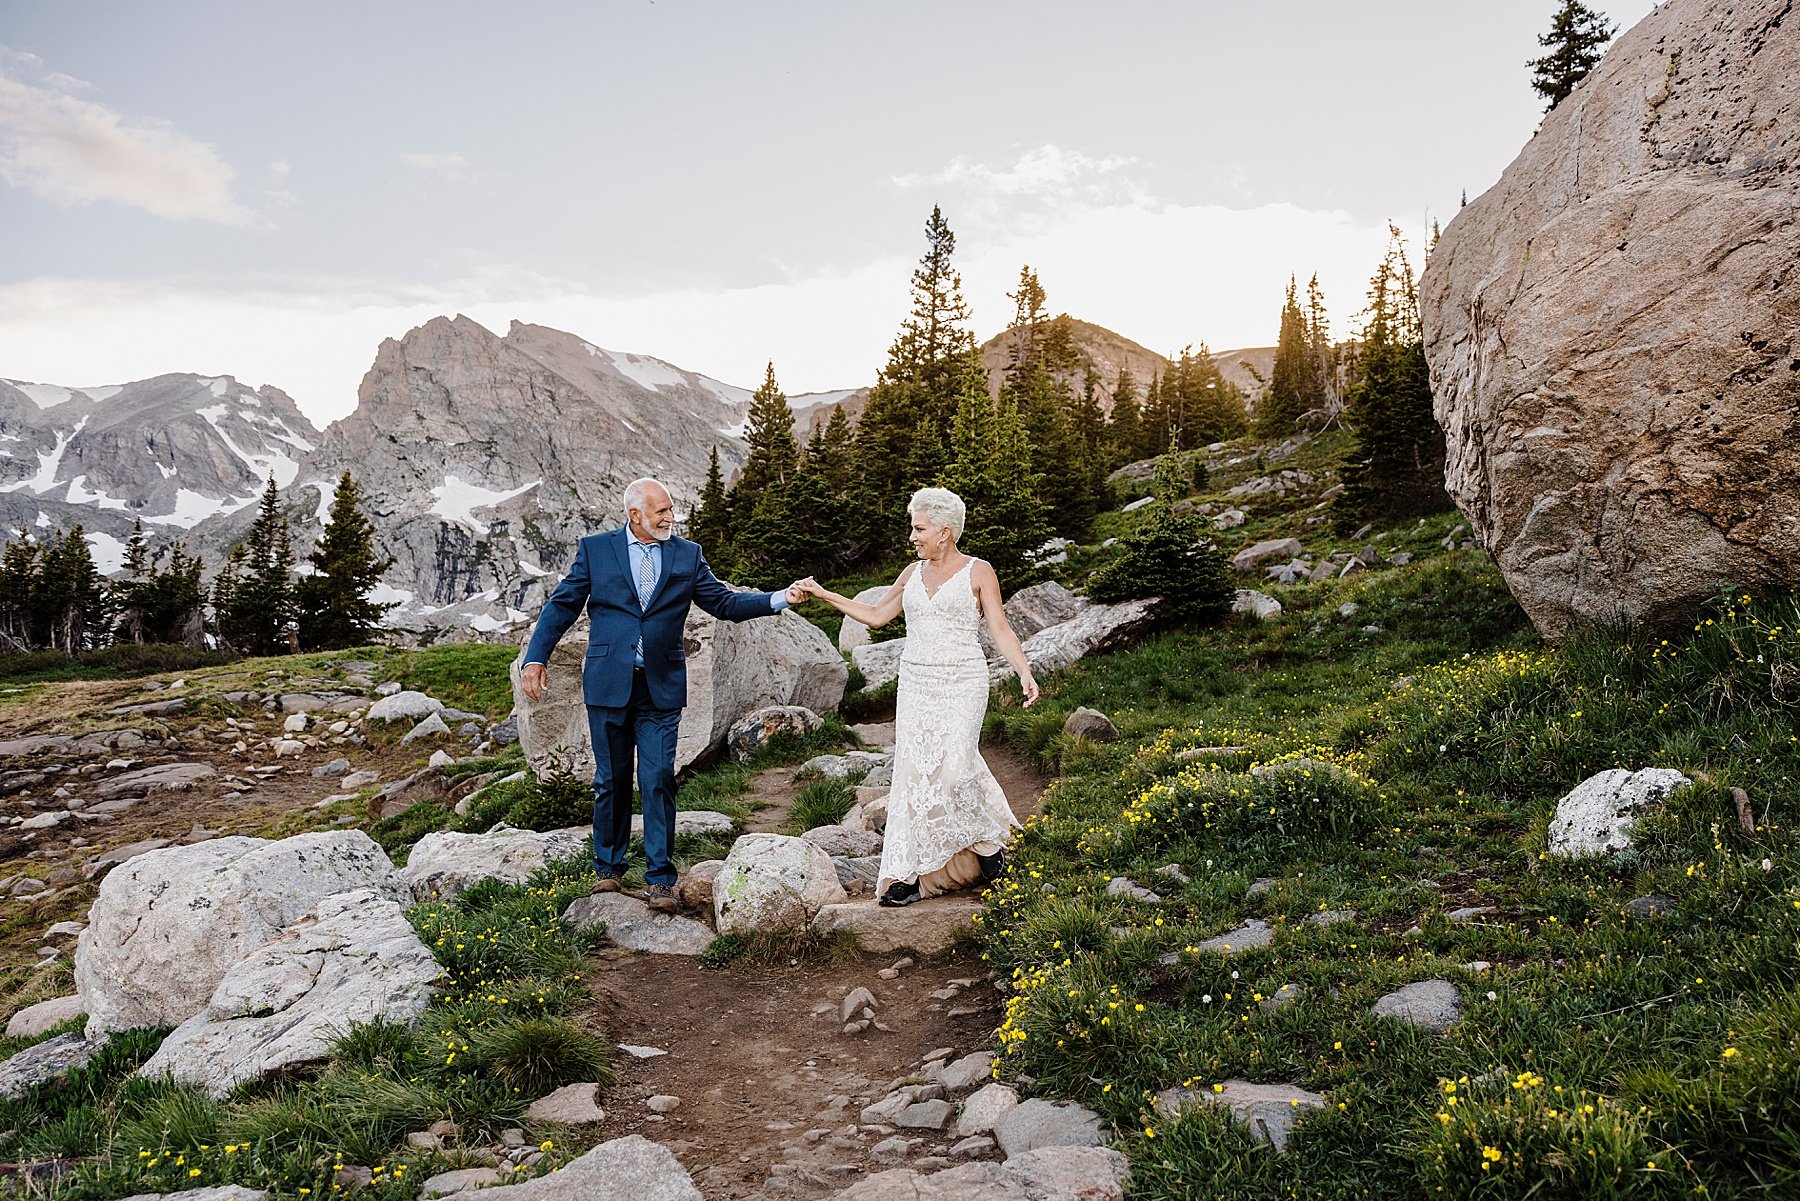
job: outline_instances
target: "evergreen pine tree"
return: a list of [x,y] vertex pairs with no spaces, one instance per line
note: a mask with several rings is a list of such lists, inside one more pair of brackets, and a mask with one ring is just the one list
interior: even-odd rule
[[93,563],[83,524],[77,523],[69,532],[57,534],[44,552],[34,605],[44,626],[43,644],[72,656],[103,641],[107,612],[107,598],[103,580]]
[[33,649],[39,645],[32,637],[32,606],[38,587],[37,581],[40,567],[40,548],[26,529],[21,528],[15,538],[8,541],[0,555],[0,637],[10,649],[21,651]]
[[156,582],[156,570],[150,559],[141,519],[134,520],[134,529],[127,543],[123,564],[124,578],[112,582],[109,587],[117,619],[113,635],[115,641],[141,643],[147,640],[144,604]]
[[160,571],[152,570],[152,581],[141,598],[146,641],[192,645],[203,644],[205,630],[204,611],[206,593],[202,578],[204,560],[198,556],[190,557],[184,542],[177,541],[171,548],[168,567]]
[[688,524],[688,536],[702,547],[715,569],[725,570],[731,561],[729,501],[723,481],[716,442],[711,448],[708,471],[699,501]]
[[1151,458],[1170,450],[1173,419],[1164,397],[1163,372],[1156,372],[1147,389],[1142,409],[1141,438],[1133,459]]
[[1114,468],[1136,460],[1143,437],[1142,422],[1135,378],[1128,365],[1122,366],[1111,397],[1112,405],[1108,423],[1105,462],[1107,467]]
[[[959,398],[962,378],[971,363],[979,365],[979,348],[968,325],[970,314],[953,261],[955,238],[939,208],[934,207],[926,226],[927,250],[913,274],[911,310],[894,341],[856,429],[855,456],[862,499],[855,512],[854,537],[858,558],[875,561],[900,552],[905,545],[906,501],[916,483],[915,471],[923,464],[942,464]],[[936,446],[914,447],[918,438],[933,440]]]
[[1009,359],[1001,389],[1002,399],[1020,414],[1031,442],[1032,466],[1039,478],[1039,495],[1055,533],[1079,541],[1087,536],[1099,506],[1098,483],[1093,471],[1094,457],[1082,438],[1076,404],[1066,385],[1052,368],[1060,360],[1065,366],[1071,349],[1066,339],[1052,340],[1045,308],[1046,294],[1036,274],[1028,265],[1022,268],[1018,290],[1008,296],[1015,301],[1015,316],[1007,331],[1010,338]]
[[291,633],[296,611],[292,571],[294,563],[286,516],[280,509],[276,484],[270,476],[257,515],[245,539],[241,562],[234,550],[227,572],[240,561],[244,574],[232,577],[226,588],[227,600],[223,607],[218,606],[218,587],[215,583],[215,607],[221,636],[232,646],[247,654],[267,655],[288,653],[294,647]]
[[1374,516],[1412,516],[1440,511],[1449,505],[1444,489],[1445,438],[1434,415],[1419,316],[1416,284],[1399,230],[1390,224],[1390,245],[1371,282],[1366,324],[1350,372],[1345,415],[1355,441],[1341,475],[1345,490],[1336,505],[1340,525],[1352,526]]
[[1248,417],[1240,391],[1224,376],[1203,342],[1197,352],[1192,347],[1184,348],[1162,385],[1163,407],[1167,412],[1170,431],[1168,450],[1189,449],[1239,437],[1248,430]]
[[1564,0],[1553,18],[1549,31],[1538,36],[1538,43],[1550,52],[1526,64],[1532,68],[1532,88],[1547,99],[1546,111],[1563,101],[1600,61],[1617,28],[1600,13],[1577,0]]
[[1314,410],[1334,411],[1337,404],[1337,354],[1330,337],[1329,324],[1321,289],[1316,272],[1309,282],[1307,293],[1307,312],[1306,331],[1308,354],[1304,393],[1304,412]]
[[1183,456],[1170,454],[1159,459],[1151,493],[1156,499],[1145,521],[1124,537],[1117,557],[1092,574],[1088,591],[1091,598],[1106,603],[1149,597],[1160,598],[1159,616],[1168,619],[1195,622],[1214,622],[1229,613],[1234,595],[1231,569],[1225,554],[1212,543],[1204,518],[1197,513],[1177,510],[1191,473],[1184,472]]
[[1306,410],[1306,392],[1309,352],[1305,314],[1300,309],[1295,278],[1291,275],[1280,316],[1278,337],[1269,383],[1257,411],[1255,429],[1259,438],[1280,439],[1294,432],[1300,414]]
[[766,369],[765,379],[753,397],[748,416],[746,437],[748,456],[731,497],[734,528],[742,529],[744,521],[759,503],[764,492],[790,480],[798,464],[800,451],[793,433],[793,415],[770,362]]
[[395,605],[370,601],[369,595],[394,560],[376,558],[373,527],[360,510],[360,488],[347,469],[337,484],[322,535],[307,559],[315,570],[297,582],[294,592],[301,644],[307,650],[340,649],[364,645],[376,640],[381,619]]
[[968,516],[960,548],[987,561],[995,570],[1006,594],[1031,581],[1038,571],[1030,555],[1050,537],[1049,517],[1039,496],[1040,482],[1032,464],[1031,443],[1022,419],[1010,401],[992,396],[984,372],[976,364],[965,376],[951,436],[951,458],[937,482],[957,493],[965,502]]

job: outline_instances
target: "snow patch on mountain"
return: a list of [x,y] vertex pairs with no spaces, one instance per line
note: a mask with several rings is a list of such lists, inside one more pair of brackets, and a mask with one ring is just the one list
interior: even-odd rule
[[491,507],[541,485],[542,479],[534,480],[522,486],[506,491],[496,491],[462,479],[454,473],[447,473],[442,483],[430,489],[435,502],[427,512],[445,519],[462,523],[480,532],[485,532],[489,523],[476,518],[473,509]]

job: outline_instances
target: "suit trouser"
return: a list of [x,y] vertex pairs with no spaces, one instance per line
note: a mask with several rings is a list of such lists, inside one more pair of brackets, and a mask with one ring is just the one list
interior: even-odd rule
[[634,746],[636,751],[638,788],[644,817],[644,843],[647,862],[645,878],[649,884],[674,884],[678,877],[672,861],[675,785],[674,762],[681,710],[656,708],[651,702],[643,670],[634,669],[631,698],[624,708],[587,706],[590,734],[595,756],[593,834],[595,872],[601,876],[621,877],[625,873],[632,807],[630,779]]

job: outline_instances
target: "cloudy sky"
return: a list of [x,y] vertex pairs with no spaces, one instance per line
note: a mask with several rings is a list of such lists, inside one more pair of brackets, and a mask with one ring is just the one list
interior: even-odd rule
[[[1215,349],[1271,344],[1287,275],[1319,272],[1338,332],[1349,332],[1392,218],[1413,240],[1492,184],[1536,126],[1541,110],[1525,69],[1556,0],[1165,0],[1161,3],[590,0],[499,5],[456,0],[0,1],[0,376],[81,386],[190,370],[285,388],[319,424],[348,412],[377,344],[437,314],[463,312],[503,333],[512,318],[569,329],[607,348],[652,354],[730,382],[754,384],[770,358],[789,393],[868,383],[907,306],[906,284],[933,203],[949,218],[980,335],[1003,326],[1020,264],[1038,269],[1051,305],[1167,352],[1202,340]],[[1597,0],[1625,28],[1649,12],[1651,0]]]

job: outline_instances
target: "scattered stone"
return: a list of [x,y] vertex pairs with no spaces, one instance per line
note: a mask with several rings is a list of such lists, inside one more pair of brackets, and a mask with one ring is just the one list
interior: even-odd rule
[[350,772],[351,764],[347,758],[337,758],[312,769],[311,775],[316,778],[325,778],[345,776]]
[[364,769],[352,772],[344,776],[340,782],[341,786],[347,789],[356,790],[378,782],[382,776],[380,771]]
[[65,810],[53,810],[37,814],[20,822],[17,828],[24,830],[40,830],[54,828],[72,819],[71,813]]
[[1155,873],[1170,879],[1183,886],[1191,883],[1191,879],[1183,869],[1177,863],[1169,863],[1155,869]]
[[1446,920],[1454,924],[1461,924],[1469,922],[1478,917],[1495,912],[1494,908],[1490,906],[1465,906],[1447,911],[1444,916]]
[[1217,1089],[1170,1088],[1158,1094],[1154,1103],[1155,1110],[1171,1121],[1184,1108],[1205,1104],[1223,1105],[1248,1127],[1253,1142],[1270,1145],[1277,1153],[1285,1152],[1293,1128],[1306,1112],[1321,1109],[1327,1104],[1325,1097],[1293,1085],[1261,1084],[1235,1078],[1224,1081]]
[[1648,920],[1663,917],[1674,911],[1676,904],[1675,898],[1659,894],[1652,894],[1638,897],[1624,903],[1621,911],[1628,917],[1638,920]]
[[973,1135],[962,1139],[950,1148],[948,1154],[953,1157],[975,1157],[983,1155],[995,1148],[996,1144],[992,1138],[981,1135]]
[[308,919],[297,921],[280,936],[230,966],[202,1010],[178,1026],[139,1070],[140,1075],[199,1086],[218,1099],[240,1084],[281,1070],[324,1061],[343,1031],[380,1019],[411,1026],[426,1010],[444,972],[406,918],[402,904],[370,887],[326,897]]
[[1288,984],[1282,986],[1274,993],[1262,999],[1259,1003],[1259,1007],[1266,1012],[1272,1012],[1293,1003],[1299,997],[1300,991],[1299,986]]
[[789,931],[805,928],[824,907],[848,901],[831,859],[823,850],[802,839],[774,834],[749,834],[737,839],[714,882],[713,894],[715,922],[718,932]]
[[646,1108],[656,1114],[666,1114],[673,1111],[680,1106],[680,1099],[676,1096],[664,1094],[650,1096],[646,1101]]
[[1461,994],[1453,982],[1437,979],[1411,983],[1380,998],[1369,1010],[1373,1015],[1401,1020],[1433,1034],[1442,1034],[1462,1018]]
[[[1083,658],[1126,643],[1155,619],[1159,603],[1151,598],[1110,604],[1089,604],[1068,620],[1048,627],[1023,640],[1022,649],[1035,676],[1065,668]],[[996,681],[1010,677],[1013,669],[1003,664],[990,666],[990,678]]]
[[[707,810],[680,810],[675,814],[673,833],[677,835],[691,834],[700,835],[730,835],[736,828],[732,818],[725,814]],[[630,837],[639,840],[643,838],[644,826],[642,814],[633,814],[630,826]],[[580,832],[585,836],[589,830],[583,826]]]
[[605,1112],[597,1102],[598,1084],[593,1082],[568,1084],[534,1101],[527,1110],[527,1121],[572,1125],[601,1122],[605,1119]]
[[292,739],[285,738],[276,740],[272,744],[272,751],[278,759],[299,757],[308,749],[306,743]]
[[972,1053],[945,1065],[939,1077],[939,1082],[947,1089],[953,1092],[959,1092],[989,1078],[992,1074],[994,1059],[993,1055],[985,1050]]
[[85,1065],[102,1046],[104,1040],[91,1042],[79,1033],[66,1033],[29,1047],[0,1063],[0,1099],[11,1100],[33,1087],[60,1078]]
[[878,1004],[877,999],[867,987],[857,987],[846,995],[839,1003],[839,1020],[846,1023],[859,1016],[872,1016]]
[[475,1167],[452,1170],[436,1174],[426,1179],[421,1187],[420,1199],[449,1196],[506,1183],[511,1175],[497,1167]]
[[1079,707],[1066,718],[1062,731],[1070,736],[1096,742],[1112,742],[1120,738],[1120,733],[1112,721],[1103,713],[1087,707]]
[[35,1038],[64,1023],[85,1013],[85,1007],[79,995],[70,995],[44,1001],[21,1009],[9,1019],[4,1032],[7,1038]]
[[548,864],[580,855],[588,832],[581,828],[540,832],[499,825],[484,834],[439,832],[426,833],[414,846],[400,874],[417,898],[453,899],[485,879],[497,879],[509,884],[521,884]]
[[804,736],[821,728],[823,721],[819,714],[801,705],[774,705],[758,709],[731,726],[726,738],[727,751],[736,762],[745,763],[773,739],[781,735]]
[[618,1047],[634,1058],[645,1059],[666,1055],[667,1051],[659,1048],[621,1043]]
[[186,791],[217,776],[217,770],[210,765],[201,763],[175,763],[146,767],[125,773],[95,785],[92,792],[99,799],[104,800],[127,796],[139,796],[162,791]]
[[425,738],[441,736],[452,737],[452,731],[437,713],[432,713],[414,726],[401,740],[402,746]]
[[[871,1159],[879,1163],[897,1163],[908,1155],[912,1148],[924,1140],[894,1135],[875,1144],[870,1150],[869,1155]],[[869,1182],[866,1180],[848,1194],[838,1194],[849,1201],[853,1198],[863,1198],[868,1196],[864,1189]],[[870,1179],[880,1179],[879,1175]]]
[[829,1201],[1121,1201],[1130,1164],[1120,1152],[1098,1147],[1049,1147],[1000,1162],[972,1162],[940,1171],[926,1170],[947,1161],[935,1156],[921,1159],[910,1168],[896,1168],[872,1175],[832,1197]]
[[1267,946],[1274,940],[1274,930],[1269,924],[1259,919],[1252,918],[1236,929],[1196,944],[1196,949],[1205,952],[1216,952],[1229,955]]
[[267,1201],[268,1192],[237,1185],[225,1185],[161,1194],[139,1194],[128,1197],[123,1201]]
[[943,1128],[956,1107],[949,1101],[944,1099],[931,1099],[910,1104],[893,1117],[894,1124],[904,1129],[920,1129],[939,1130]]
[[1212,524],[1215,530],[1222,531],[1240,527],[1247,522],[1247,514],[1240,508],[1229,508],[1211,518]]
[[1232,559],[1233,569],[1241,573],[1249,572],[1272,560],[1288,560],[1301,556],[1303,548],[1298,539],[1284,538],[1259,542],[1235,554]]
[[724,860],[710,860],[691,865],[680,875],[676,888],[679,901],[684,908],[701,912],[710,911],[712,904],[713,885],[717,875],[724,865]]
[[446,768],[452,766],[456,763],[456,758],[448,752],[440,748],[432,752],[427,762],[427,767]]
[[114,708],[110,712],[116,715],[130,715],[150,717],[171,717],[183,714],[189,709],[189,703],[186,699],[177,698]]
[[999,1121],[1020,1104],[1020,1099],[1016,1090],[1006,1085],[995,1082],[983,1086],[966,1099],[953,1129],[956,1135],[972,1136],[990,1133]]
[[403,720],[418,722],[438,714],[444,709],[443,703],[421,692],[413,691],[403,691],[396,687],[384,693],[370,706],[365,716],[370,720],[388,722]]
[[994,1123],[993,1134],[1007,1159],[1044,1147],[1096,1147],[1101,1141],[1101,1123],[1097,1114],[1073,1102],[1057,1104],[1034,1097],[1008,1110]]
[[1244,589],[1238,589],[1234,591],[1233,612],[1250,613],[1260,620],[1266,621],[1273,620],[1281,615],[1284,607],[1278,600],[1262,592]]
[[292,712],[284,720],[282,729],[287,732],[297,733],[305,731],[308,725],[308,720],[305,712]]
[[576,930],[604,924],[609,940],[622,948],[656,954],[700,955],[713,940],[714,932],[706,923],[689,917],[650,910],[640,899],[619,893],[600,893],[577,899],[565,911],[563,920]]
[[821,907],[810,928],[818,935],[848,933],[855,938],[860,948],[876,955],[905,950],[924,955],[936,955],[951,949],[960,933],[973,929],[973,918],[981,909],[980,901],[964,893],[932,898],[906,907],[883,908],[873,899],[842,902]]
[[1549,827],[1548,850],[1551,855],[1570,857],[1613,853],[1632,846],[1631,832],[1641,808],[1665,800],[1671,793],[1692,783],[1688,777],[1671,768],[1647,768],[1636,772],[1614,768],[1589,777],[1559,801]]
[[1116,877],[1109,880],[1106,890],[1107,896],[1120,897],[1143,902],[1159,902],[1163,899],[1153,891],[1142,887],[1125,877]]
[[1359,915],[1357,910],[1351,909],[1333,910],[1323,910],[1309,915],[1303,920],[1308,924],[1323,927],[1328,927],[1340,923],[1354,921]]

